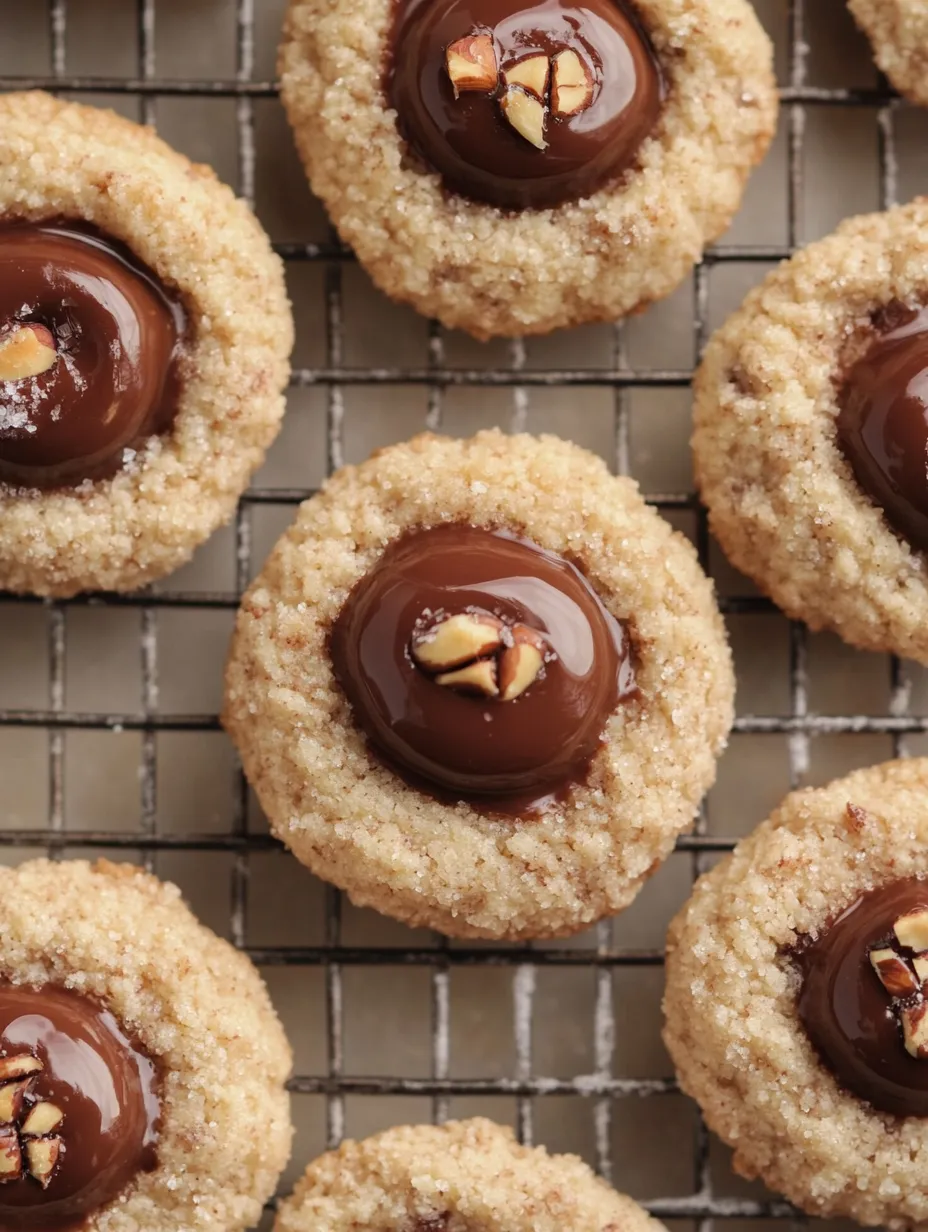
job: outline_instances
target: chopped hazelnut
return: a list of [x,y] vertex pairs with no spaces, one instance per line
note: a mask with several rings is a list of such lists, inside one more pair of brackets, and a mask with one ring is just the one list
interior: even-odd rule
[[900,944],[919,952],[928,950],[928,909],[920,909],[897,918],[894,927],[894,932]]
[[22,1112],[26,1095],[33,1082],[33,1076],[8,1083],[0,1088],[0,1124],[5,1125],[17,1122]]
[[0,337],[0,382],[24,380],[40,375],[52,367],[58,359],[53,335],[45,326],[34,324],[19,325]]
[[928,1055],[928,1004],[922,1003],[912,1007],[904,1009],[901,1014],[901,1018],[905,1046],[910,1055],[919,1059],[925,1059]]
[[446,67],[456,98],[463,92],[489,92],[494,90],[498,83],[498,64],[492,38],[489,34],[477,34],[458,39],[446,48]]
[[555,56],[553,63],[552,108],[556,116],[567,117],[577,114],[589,107],[593,100],[594,86],[592,72],[575,50],[567,49]]
[[2,1127],[0,1131],[0,1183],[19,1179],[22,1175],[22,1151],[18,1135],[14,1127]]
[[16,1079],[27,1077],[41,1072],[44,1068],[42,1061],[29,1053],[0,1058],[0,1084]]
[[545,643],[543,638],[533,630],[523,625],[516,625],[513,629],[513,644],[500,655],[499,682],[501,701],[513,701],[527,690],[539,676],[544,663]]
[[422,634],[414,635],[411,646],[412,657],[419,666],[432,671],[447,671],[498,649],[501,644],[502,622],[486,614],[466,613],[453,616],[440,622]]
[[497,681],[497,670],[495,660],[479,660],[462,668],[435,677],[438,684],[465,692],[477,694],[489,698],[496,697],[499,692]]
[[541,101],[520,87],[508,87],[500,102],[501,109],[506,120],[518,134],[540,150],[546,149],[548,144],[545,138],[545,108]]
[[53,1178],[61,1147],[61,1141],[58,1137],[29,1139],[25,1146],[29,1174],[38,1181],[46,1189]]
[[49,1134],[59,1126],[64,1118],[64,1114],[60,1108],[51,1102],[44,1101],[35,1104],[22,1124],[20,1132],[25,1136],[37,1136]]
[[870,951],[870,962],[887,992],[894,998],[906,998],[917,992],[919,985],[908,963],[890,948],[881,948]]
[[541,55],[535,55],[522,60],[503,70],[503,77],[508,86],[520,86],[534,95],[540,100],[544,100],[547,91],[550,69],[550,62],[547,56]]
[[928,980],[928,953],[923,953],[915,956],[913,960],[913,965],[915,972],[920,984],[924,985]]

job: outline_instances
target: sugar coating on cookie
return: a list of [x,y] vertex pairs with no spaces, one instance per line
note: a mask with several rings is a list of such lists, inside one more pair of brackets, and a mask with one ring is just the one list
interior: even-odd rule
[[662,1226],[631,1199],[614,1191],[576,1156],[550,1155],[543,1147],[529,1148],[518,1145],[511,1130],[479,1118],[442,1125],[394,1128],[360,1142],[351,1141],[311,1163],[292,1196],[280,1203],[274,1232],[398,1232],[436,1230],[446,1232],[554,1232],[658,1232]]
[[[36,1202],[46,1196],[56,1217],[48,1226],[60,1227],[79,1181],[102,1200],[88,1210],[76,1207],[88,1232],[189,1232],[240,1232],[256,1223],[288,1158],[292,1131],[285,1083],[291,1064],[290,1050],[263,983],[250,962],[194,919],[176,888],[128,865],[37,860],[0,871],[0,929],[4,938],[0,991],[4,1061],[0,1059],[0,1136],[3,1146],[0,1208],[3,1225],[12,1227],[24,1201],[35,1226]],[[96,1094],[107,1117],[112,1115],[112,1098],[90,1080],[101,1065],[85,1045],[68,1044],[67,1037],[88,1040],[117,1066],[114,1039],[136,1052],[149,1068],[140,1072],[147,1092],[135,1108],[124,1094],[118,1131],[122,1136],[141,1118],[138,1143],[146,1158],[119,1140],[88,1144],[81,1135],[100,1132],[101,1114],[81,1107]],[[31,1042],[36,1013],[46,1024],[24,1057],[35,1064],[19,1090],[7,1071]],[[113,1176],[89,1181],[72,1167],[102,1167],[114,1163]],[[74,1047],[84,1048],[82,1075],[69,1075]],[[23,1153],[19,1172],[11,1177],[11,1151]],[[156,1099],[147,1131],[144,1123],[150,1095]],[[64,1044],[53,1046],[53,1028],[64,1033]],[[54,1099],[61,1086],[70,1093],[58,1107]],[[120,1077],[115,1087],[128,1091],[128,1080]]]
[[[292,322],[280,262],[250,210],[206,168],[192,164],[149,131],[109,112],[30,93],[0,97],[0,218],[3,224],[67,223],[88,227],[126,248],[183,308],[189,328],[178,364],[179,388],[176,412],[165,429],[136,444],[128,427],[123,455],[115,472],[38,492],[27,486],[26,470],[0,485],[0,588],[65,597],[86,589],[131,590],[180,566],[206,537],[232,515],[238,499],[280,426],[292,339]],[[41,381],[56,355],[42,368],[42,349],[20,329],[13,341],[22,354],[0,353],[2,373]],[[0,383],[0,405],[6,408],[1,454],[8,460],[22,382]],[[9,322],[0,321],[0,345],[10,345]],[[68,370],[80,386],[88,372],[71,363]],[[62,375],[69,361],[65,350],[56,357]]]
[[[658,120],[636,151],[633,167],[603,186],[545,209],[504,210],[448,192],[440,177],[412,155],[400,133],[403,122],[384,94],[384,65],[389,64],[394,6],[387,0],[291,0],[280,60],[283,97],[313,189],[378,286],[389,295],[479,337],[530,334],[631,313],[668,294],[683,280],[707,244],[724,231],[737,209],[749,170],[764,156],[774,131],[777,111],[771,44],[745,0],[641,0],[633,7],[668,80]],[[521,146],[513,137],[511,164],[557,140],[539,113],[547,107],[557,110],[554,51],[541,75],[514,77],[501,102],[516,101]],[[491,64],[488,89],[506,65]],[[458,92],[468,108],[475,96]]]
[[[787,613],[815,629],[830,628],[854,645],[928,661],[928,583],[923,553],[896,528],[900,510],[885,511],[858,479],[852,456],[838,438],[845,383],[861,355],[867,362],[880,338],[920,327],[918,314],[928,303],[928,201],[919,199],[907,206],[846,221],[832,236],[812,244],[770,274],[714,336],[695,379],[695,427],[693,443],[697,484],[709,512],[711,529],[734,565],[754,579]],[[921,422],[917,408],[902,408],[914,424]]]
[[857,22],[872,41],[876,63],[899,91],[914,102],[928,107],[928,82],[925,53],[928,46],[928,10],[922,0],[849,0],[849,7]]
[[[690,545],[644,503],[632,481],[610,475],[601,459],[552,437],[507,436],[495,429],[462,442],[426,434],[339,472],[300,512],[243,600],[229,662],[223,719],[275,832],[311,870],[347,890],[354,902],[452,935],[519,938],[573,933],[628,904],[686,827],[710,782],[731,723],[733,684],[730,656],[714,595]],[[488,815],[467,803],[444,802],[414,788],[372,755],[332,669],[330,633],[352,590],[406,532],[444,524],[514,530],[544,550],[574,560],[614,619],[625,623],[637,651],[637,693],[611,712],[584,782],[575,785],[566,801],[527,821]]]
[[[895,1228],[924,1223],[928,1216],[922,1161],[928,1146],[928,1120],[922,1115],[896,1115],[880,1110],[849,1091],[830,1061],[826,1064],[802,1022],[803,954],[838,932],[855,914],[889,906],[887,935],[881,948],[857,954],[854,978],[871,980],[864,992],[886,1006],[882,1017],[900,1068],[928,1065],[909,1056],[890,1014],[892,992],[882,987],[875,966],[887,957],[880,950],[922,945],[917,936],[892,931],[915,903],[928,904],[928,759],[911,759],[860,770],[826,787],[795,792],[728,857],[697,883],[692,896],[671,925],[668,938],[664,1036],[684,1090],[698,1101],[711,1128],[735,1150],[734,1165],[744,1176],[760,1178],[811,1214],[852,1217],[861,1223]],[[845,1024],[853,1006],[867,1007],[853,998],[844,1001]],[[870,1096],[882,1102],[884,1081],[871,1087]]]

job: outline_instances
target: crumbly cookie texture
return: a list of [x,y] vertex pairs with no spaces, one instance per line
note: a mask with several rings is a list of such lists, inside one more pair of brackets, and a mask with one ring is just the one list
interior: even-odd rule
[[[243,600],[227,671],[224,719],[275,832],[311,870],[347,890],[356,903],[456,936],[516,938],[570,934],[627,905],[692,820],[697,804],[712,780],[732,719],[733,676],[727,643],[712,589],[689,544],[645,504],[632,481],[611,476],[600,458],[551,437],[506,436],[494,429],[462,442],[426,434],[382,451],[361,466],[345,468],[305,505]],[[452,521],[517,529],[535,542],[578,563],[614,615],[626,621],[639,652],[639,698],[621,705],[610,719],[587,781],[559,808],[532,822],[498,821],[462,803],[446,806],[416,791],[372,759],[333,674],[327,648],[328,632],[352,587],[404,530]]]
[[770,274],[712,339],[695,380],[695,430],[693,440],[697,484],[709,512],[711,528],[732,563],[755,580],[787,613],[815,629],[830,628],[852,644],[871,650],[888,650],[928,663],[928,576],[924,560],[887,523],[882,512],[861,489],[836,440],[837,386],[848,341],[868,326],[872,312],[894,301],[928,303],[928,197],[904,207],[847,221],[831,236],[811,245]]
[[208,168],[191,163],[147,130],[109,112],[58,100],[39,92],[0,96],[0,217],[39,220],[56,216],[86,220],[125,244],[185,300],[195,336],[183,369],[184,386],[173,432],[153,439],[145,450],[112,479],[42,494],[0,488],[0,589],[63,597],[88,589],[130,590],[169,572],[187,560],[198,545],[232,516],[238,499],[277,432],[283,412],[293,327],[281,264],[252,213]]
[[87,1220],[86,1232],[240,1232],[256,1223],[288,1159],[292,1134],[285,1082],[291,1066],[290,1049],[259,974],[248,960],[194,919],[175,888],[129,865],[38,860],[0,870],[1,979],[36,986],[52,983],[92,997],[108,1007],[161,1069],[162,1118],[156,1170],[140,1174],[127,1192]]
[[858,23],[872,41],[876,63],[899,91],[916,103],[928,106],[928,9],[923,0],[849,0],[849,7]]
[[394,1128],[361,1142],[350,1141],[312,1163],[292,1196],[280,1204],[274,1232],[427,1232],[504,1232],[660,1232],[662,1226],[631,1199],[614,1191],[575,1156],[549,1155],[545,1149],[518,1146],[511,1131],[483,1118],[442,1125]]
[[658,128],[642,147],[637,168],[588,198],[551,209],[509,213],[445,193],[439,177],[412,159],[383,93],[383,66],[391,34],[392,0],[291,0],[280,60],[283,96],[309,178],[343,237],[384,292],[477,337],[532,334],[638,311],[672,291],[685,277],[707,244],[726,229],[739,205],[747,174],[765,153],[775,129],[777,110],[771,46],[746,0],[638,0],[636,6],[671,82]]
[[801,934],[816,936],[833,916],[867,890],[911,876],[928,877],[928,759],[912,759],[861,770],[823,788],[795,792],[725,860],[697,883],[692,897],[672,923],[668,935],[664,1038],[685,1091],[699,1102],[710,1126],[735,1150],[734,1167],[748,1178],[757,1176],[812,1214],[850,1216],[862,1223],[899,1228],[928,1222],[928,1194],[924,1182],[924,1161],[928,1146],[928,1120],[884,1115],[845,1091],[820,1061],[799,1020],[795,1004],[800,978],[785,952]]

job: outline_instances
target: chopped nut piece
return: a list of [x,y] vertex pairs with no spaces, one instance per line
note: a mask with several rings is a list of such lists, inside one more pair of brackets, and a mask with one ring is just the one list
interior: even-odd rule
[[894,931],[899,943],[904,946],[920,952],[928,949],[928,909],[921,909],[900,917],[895,922]]
[[917,992],[919,985],[907,962],[888,947],[871,951],[869,960],[887,992],[894,998],[902,998],[910,996]]
[[569,49],[559,53],[553,60],[552,108],[556,116],[567,117],[577,114],[589,107],[593,99],[594,85],[592,73],[575,50]]
[[64,1114],[61,1109],[51,1102],[40,1102],[34,1105],[21,1126],[21,1133],[26,1136],[36,1136],[48,1134],[57,1128],[64,1119]]
[[22,1175],[22,1152],[18,1136],[15,1129],[11,1127],[0,1128],[0,1183],[19,1179]]
[[451,43],[446,50],[446,67],[457,99],[462,92],[491,91],[496,88],[498,81],[498,65],[492,38],[488,33],[468,36]]
[[32,1076],[6,1084],[0,1088],[0,1124],[5,1125],[11,1124],[17,1121],[22,1113],[25,1097],[34,1080]]
[[537,148],[543,150],[547,148],[547,142],[544,135],[545,129],[545,108],[539,100],[519,87],[509,87],[499,102],[505,118],[517,133]]
[[435,681],[440,685],[457,689],[464,692],[479,694],[489,698],[498,696],[499,690],[497,684],[497,671],[495,662],[491,660],[481,660],[457,670],[437,676]]
[[50,1183],[60,1154],[61,1141],[58,1137],[31,1139],[25,1145],[29,1173],[46,1189]]
[[486,614],[473,614],[468,613],[453,616],[440,622],[422,634],[414,636],[411,647],[412,657],[419,666],[433,671],[446,671],[464,664],[471,660],[494,651],[501,645],[501,622]]
[[928,1056],[928,1004],[922,1003],[913,1007],[904,1009],[901,1014],[901,1019],[906,1050],[915,1058],[924,1059]]
[[499,681],[501,701],[513,701],[528,689],[538,677],[544,664],[545,643],[541,635],[524,625],[516,625],[513,629],[513,645],[505,650],[500,657]]
[[34,324],[16,326],[12,331],[0,337],[0,381],[18,381],[38,376],[52,367],[58,358],[53,336],[45,326]]
[[0,1058],[0,1083],[2,1083],[36,1074],[45,1069],[42,1061],[30,1054],[23,1054],[14,1056]]
[[917,978],[921,984],[925,984],[928,979],[928,952],[914,956],[913,964]]
[[550,62],[547,56],[541,55],[535,55],[522,60],[503,70],[503,77],[508,86],[521,86],[539,99],[544,100],[547,91],[550,69]]

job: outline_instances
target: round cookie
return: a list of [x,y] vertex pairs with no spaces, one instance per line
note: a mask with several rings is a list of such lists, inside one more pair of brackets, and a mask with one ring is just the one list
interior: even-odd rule
[[0,96],[0,589],[65,597],[86,589],[128,590],[143,585],[181,565],[218,526],[227,521],[280,425],[293,331],[281,264],[252,213],[207,168],[194,165],[153,134],[112,113],[31,93]]
[[925,71],[928,42],[928,10],[922,0],[849,0],[850,10],[872,43],[877,64],[899,91],[914,102],[928,106],[928,82]]
[[923,993],[882,985],[887,972],[918,967],[917,951],[928,948],[912,925],[928,926],[928,759],[912,759],[858,771],[823,788],[795,792],[726,859],[697,883],[691,898],[672,923],[668,934],[664,1037],[684,1090],[698,1101],[711,1128],[735,1150],[734,1166],[743,1176],[759,1177],[813,1215],[851,1217],[864,1224],[900,1227],[925,1223],[928,1213],[923,1161],[928,1150],[928,1060],[908,1053],[909,1027],[924,1011]]
[[829,628],[854,645],[928,661],[928,581],[924,553],[928,545],[928,481],[920,465],[928,437],[925,386],[919,383],[928,359],[928,198],[907,206],[846,221],[834,235],[812,244],[771,273],[712,339],[695,380],[695,430],[693,440],[697,485],[709,512],[711,528],[730,560],[789,614],[816,629]]
[[[521,0],[464,5],[458,0],[396,10],[389,0],[291,0],[280,60],[282,95],[313,190],[381,291],[476,337],[534,334],[638,311],[669,293],[684,279],[707,245],[727,228],[740,202],[746,177],[765,154],[776,125],[777,105],[770,43],[745,0],[642,0],[552,8]],[[561,86],[558,72],[570,64],[585,85]],[[451,62],[458,44],[465,59]]]
[[[642,501],[634,482],[610,475],[600,458],[551,437],[506,436],[495,429],[463,442],[426,434],[339,472],[300,512],[243,600],[228,665],[223,719],[274,831],[311,870],[348,891],[354,902],[456,936],[515,938],[567,935],[627,905],[693,819],[731,725],[733,681],[729,651],[711,587],[690,545]],[[458,655],[447,641],[448,627],[474,613],[485,647]],[[515,657],[534,666],[510,700],[508,666]],[[440,650],[432,667],[419,657]]]
[[195,920],[174,888],[131,866],[38,860],[0,870],[0,1222],[4,1228],[82,1229],[86,1232],[189,1232],[241,1232],[256,1224],[288,1158],[292,1133],[285,1082],[292,1062],[289,1047],[260,977],[249,961]]
[[545,1149],[518,1146],[511,1131],[481,1118],[442,1125],[394,1128],[360,1142],[348,1141],[310,1165],[293,1195],[280,1204],[274,1232],[405,1232],[518,1232],[658,1232],[662,1226],[631,1199],[614,1191],[575,1156],[549,1154]]

